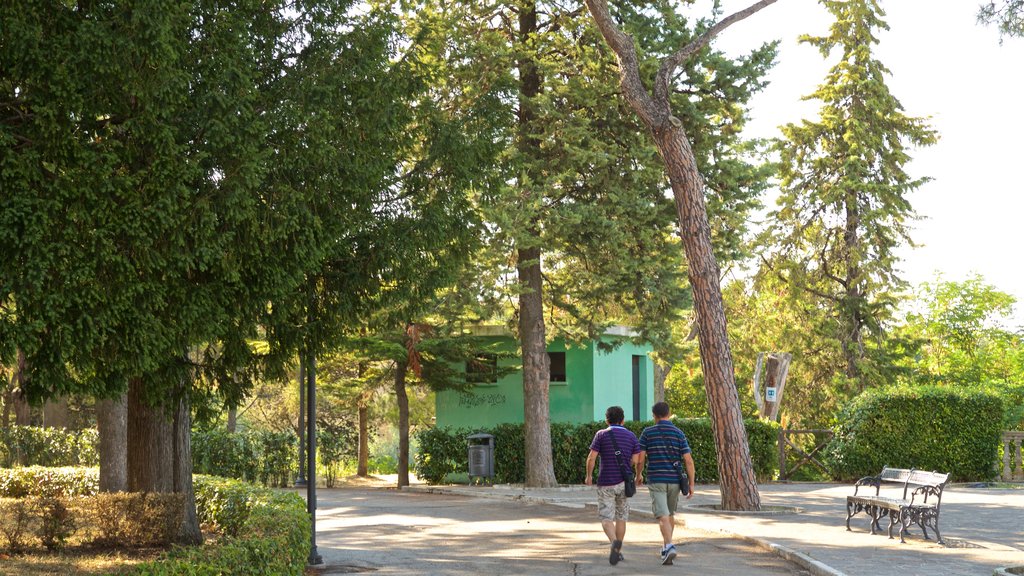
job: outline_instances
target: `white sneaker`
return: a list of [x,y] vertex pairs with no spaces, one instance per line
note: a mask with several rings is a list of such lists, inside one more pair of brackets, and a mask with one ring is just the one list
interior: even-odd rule
[[663,550],[661,554],[662,560],[662,565],[673,565],[673,559],[677,556],[677,552],[674,545],[670,545],[667,549]]

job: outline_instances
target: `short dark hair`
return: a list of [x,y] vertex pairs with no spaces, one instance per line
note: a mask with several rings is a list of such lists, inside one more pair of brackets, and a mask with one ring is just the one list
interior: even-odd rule
[[653,415],[658,418],[667,418],[670,413],[670,407],[666,402],[662,401],[657,403],[653,405],[652,410]]
[[616,425],[622,424],[624,420],[624,411],[622,407],[618,406],[611,406],[606,411],[606,420],[609,424]]

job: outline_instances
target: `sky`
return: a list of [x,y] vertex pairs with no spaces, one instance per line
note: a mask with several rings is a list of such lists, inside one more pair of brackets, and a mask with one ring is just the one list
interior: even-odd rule
[[[911,176],[932,178],[908,198],[922,220],[913,224],[912,238],[919,247],[902,249],[902,276],[914,286],[933,281],[940,272],[944,280],[960,281],[979,273],[988,284],[1017,297],[1018,303],[1007,327],[1024,327],[1024,257],[1017,255],[1024,246],[1024,87],[1024,38],[1001,38],[996,28],[977,24],[976,15],[980,0],[881,0],[890,31],[881,31],[874,55],[893,73],[886,82],[909,116],[928,117],[941,138],[936,145],[911,151],[914,160],[906,167]],[[745,132],[750,137],[778,137],[778,125],[817,117],[820,102],[800,100],[822,82],[832,62],[825,62],[816,48],[795,41],[800,34],[825,35],[832,18],[815,0],[779,0],[774,4],[725,30],[712,45],[730,55],[740,55],[769,40],[781,40],[777,62],[769,77],[770,85],[750,103],[753,118]],[[722,0],[726,16],[751,4],[754,0]]]

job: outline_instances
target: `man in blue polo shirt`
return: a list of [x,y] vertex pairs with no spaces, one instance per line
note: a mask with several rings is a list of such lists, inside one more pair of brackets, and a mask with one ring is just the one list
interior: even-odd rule
[[604,531],[611,544],[609,559],[610,564],[615,565],[624,558],[621,552],[629,510],[629,502],[625,494],[625,485],[623,471],[632,469],[637,478],[639,474],[638,460],[640,449],[636,436],[629,430],[623,427],[624,411],[620,406],[611,406],[606,412],[607,428],[597,432],[592,442],[586,464],[585,485],[592,485],[594,468],[599,455],[601,463],[597,481],[598,487],[598,513]]
[[677,553],[672,540],[674,528],[674,513],[676,509],[680,492],[678,466],[681,460],[685,463],[689,481],[689,493],[685,498],[692,499],[694,492],[694,464],[688,442],[684,433],[671,422],[669,405],[664,402],[658,402],[651,408],[656,423],[642,432],[639,441],[641,451],[639,457],[638,470],[642,470],[645,458],[648,463],[646,481],[652,502],[653,513],[658,521],[664,544],[661,552],[662,564],[671,565]]

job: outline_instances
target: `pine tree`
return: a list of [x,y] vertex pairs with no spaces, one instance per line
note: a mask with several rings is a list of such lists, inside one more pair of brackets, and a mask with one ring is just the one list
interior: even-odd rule
[[770,247],[769,268],[788,283],[794,296],[803,299],[819,342],[836,342],[840,354],[834,371],[843,375],[847,395],[881,380],[891,364],[885,353],[884,329],[903,284],[898,276],[896,248],[910,242],[908,224],[916,217],[907,196],[927,180],[910,176],[903,168],[910,160],[908,148],[933,144],[938,137],[924,119],[907,116],[884,82],[889,71],[874,57],[875,31],[888,29],[877,0],[830,1],[823,2],[836,19],[827,36],[805,36],[800,40],[818,48],[825,58],[838,51],[840,57],[822,84],[808,98],[822,101],[818,120],[785,125],[780,149],[781,194],[764,242]]

